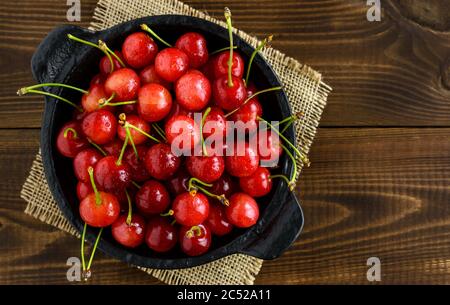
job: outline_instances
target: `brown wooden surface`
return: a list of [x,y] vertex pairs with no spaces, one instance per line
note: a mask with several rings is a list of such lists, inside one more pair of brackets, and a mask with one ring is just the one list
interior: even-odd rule
[[[221,16],[225,4],[232,9],[236,27],[260,37],[270,33],[276,34],[273,46],[322,72],[325,79],[333,88],[311,155],[312,166],[304,171],[299,189],[306,220],[304,232],[294,246],[279,259],[265,263],[257,279],[259,284],[344,283],[366,283],[366,259],[376,255],[382,261],[382,283],[450,283],[450,4],[450,0],[426,1],[413,0],[383,1],[382,22],[367,23],[365,0],[300,1],[288,0],[209,1],[191,0],[185,2],[214,16]],[[39,133],[42,99],[34,97],[16,97],[15,92],[19,87],[33,82],[29,68],[30,58],[36,46],[49,30],[65,22],[66,1],[46,0],[0,1],[0,176],[0,283],[66,283],[66,258],[78,254],[78,240],[23,214],[25,202],[19,198],[19,193],[39,144]],[[94,283],[150,284],[159,282],[141,272],[100,254],[96,258]],[[88,26],[97,0],[82,0],[82,26]]]

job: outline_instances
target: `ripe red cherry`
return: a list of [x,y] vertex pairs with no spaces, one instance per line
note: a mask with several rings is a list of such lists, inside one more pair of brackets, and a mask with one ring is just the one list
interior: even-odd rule
[[218,195],[225,195],[226,198],[228,198],[239,189],[237,184],[228,174],[224,173],[218,180],[214,182],[212,187],[211,189],[211,193]]
[[214,81],[212,88],[213,98],[217,106],[218,106],[225,110],[230,111],[235,109],[242,105],[245,100],[247,95],[244,83],[242,79],[234,76],[232,78],[233,87],[228,86],[228,76],[222,76]]
[[106,191],[111,192],[122,190],[124,190],[130,185],[131,181],[131,177],[130,170],[127,164],[122,161],[121,164],[117,164],[117,158],[110,156],[106,156],[101,159],[95,164],[94,173],[95,180],[99,188]]
[[181,162],[180,158],[173,154],[169,145],[160,143],[150,147],[145,156],[144,160],[146,169],[147,169],[151,176],[159,180],[165,180],[169,178],[175,174],[180,166]]
[[[108,56],[104,55],[100,61],[100,72],[102,75],[106,75],[110,73],[111,73],[111,62],[108,57]],[[121,64],[120,63],[116,58],[115,56],[111,56],[114,66],[114,71],[119,69],[122,68]],[[113,52],[122,60],[123,60],[123,57],[121,52],[116,50],[116,51]]]
[[118,102],[134,100],[137,96],[138,90],[140,86],[140,80],[138,76],[134,70],[127,68],[123,68],[116,70],[109,75],[105,82],[105,92],[108,97],[115,93],[114,101]]
[[170,92],[164,87],[160,85],[155,83],[145,85],[139,89],[138,98],[138,112],[141,117],[145,120],[151,122],[156,122],[162,120],[169,113],[172,106],[172,98]]
[[106,78],[106,76],[102,74],[98,73],[100,74],[95,75],[91,80],[90,82],[90,86],[102,84],[105,82]]
[[184,154],[189,154],[201,140],[200,131],[197,125],[193,119],[187,116],[182,115],[174,116],[167,121],[165,125],[165,132],[168,143],[172,144],[172,148],[177,149],[177,153]]
[[111,112],[101,109],[90,113],[83,119],[82,124],[82,130],[85,135],[91,140],[97,144],[101,145],[109,142],[113,140],[116,134],[117,128],[117,120]]
[[259,157],[255,149],[247,143],[244,143],[242,153],[240,150],[242,145],[235,143],[235,148],[233,152],[230,156],[225,156],[225,167],[228,173],[233,176],[238,177],[246,177],[252,175],[257,169],[259,165]]
[[164,185],[159,182],[155,180],[148,180],[145,184],[141,186],[135,197],[136,206],[140,213],[146,216],[149,216],[155,214],[159,214],[163,212],[167,209],[170,204],[170,196],[167,190]]
[[73,166],[75,175],[78,180],[86,183],[90,183],[89,175],[88,170],[89,167],[93,167],[103,156],[96,150],[92,148],[88,148],[83,150],[77,154],[73,160]]
[[250,196],[244,193],[235,193],[230,197],[229,201],[229,205],[226,209],[226,216],[229,221],[235,226],[241,228],[247,228],[253,226],[257,221],[259,217],[259,208],[255,200]]
[[[130,115],[126,116],[126,121],[132,125],[149,134],[151,129],[149,124],[137,115]],[[130,134],[133,141],[135,145],[138,145],[143,143],[147,141],[148,139],[149,138],[140,132],[132,128],[129,128]],[[123,141],[124,141],[127,136],[126,130],[124,126],[118,125],[117,133],[119,138]]]
[[109,193],[102,192],[98,192],[99,197],[101,201],[98,204],[96,201],[96,193],[91,193],[80,202],[79,209],[80,215],[83,221],[90,226],[95,227],[106,227],[112,224],[119,216],[120,210],[120,206],[118,201],[116,197]]
[[189,63],[190,67],[196,69],[200,67],[205,64],[208,60],[208,52],[206,40],[201,34],[193,32],[189,32],[179,37],[175,44],[176,48],[177,48],[185,52],[189,59]]
[[188,184],[189,180],[191,177],[187,170],[186,171],[185,167],[181,167],[179,171],[171,178],[166,181],[166,184],[167,188],[171,194],[173,194],[177,195],[188,191]]
[[172,106],[172,107],[169,113],[166,117],[165,120],[167,121],[173,117],[178,115],[182,115],[187,116],[191,118],[194,118],[194,113],[190,111],[187,110],[181,106],[180,105],[177,101],[173,101]]
[[207,219],[209,212],[209,203],[207,197],[201,193],[197,192],[197,193],[184,192],[186,193],[179,194],[174,200],[172,206],[173,214],[176,221],[180,224],[184,226],[191,226],[198,225],[202,223]]
[[175,84],[175,90],[176,98],[179,104],[184,108],[188,110],[194,111],[198,111],[204,108],[208,103],[210,99],[211,95],[211,86],[209,81],[200,71],[196,70],[190,70],[185,74],[178,79]]
[[107,154],[115,157],[119,157],[123,144],[123,143],[124,142],[117,138],[115,138],[115,139],[103,145],[102,148]]
[[88,195],[94,192],[90,182],[84,182],[80,181],[77,183],[76,194],[77,192],[77,197],[80,201],[84,199]]
[[117,242],[126,247],[134,248],[142,244],[144,240],[146,229],[146,225],[145,221],[143,217],[137,214],[132,214],[131,221],[129,225],[126,221],[127,219],[127,215],[123,215],[119,216],[117,220],[113,223],[111,227],[111,231],[112,235]]
[[219,156],[189,156],[186,162],[186,166],[190,174],[194,177],[206,183],[211,183],[219,179],[222,175],[224,171],[225,167],[225,163],[223,157]]
[[147,227],[145,238],[146,243],[149,248],[155,251],[160,253],[169,251],[175,246],[177,242],[178,236],[177,228],[169,222],[168,218],[162,217],[154,217],[148,222]]
[[206,139],[211,136],[216,137],[225,137],[227,132],[226,125],[226,119],[222,110],[218,107],[211,107],[210,111],[206,117],[204,122],[203,129],[202,128],[204,138]]
[[163,86],[168,89],[172,88],[171,87],[171,83],[161,78],[156,72],[156,70],[154,64],[152,64],[143,69],[139,74],[141,85],[142,86],[146,84],[153,83],[159,84]]
[[242,190],[249,195],[253,197],[261,197],[267,195],[271,191],[272,187],[272,181],[270,177],[270,173],[268,169],[263,167],[259,167],[252,175],[247,177],[243,177],[239,179],[239,183]]
[[229,117],[232,121],[245,123],[248,128],[248,132],[251,134],[257,131],[259,122],[257,118],[262,116],[262,109],[261,105],[255,97],[243,105],[235,112]]
[[142,68],[148,65],[153,62],[158,52],[158,47],[151,37],[146,34],[142,32],[135,32],[137,33],[130,34],[125,40],[122,46],[122,53],[125,60],[128,65],[136,69]]
[[188,227],[181,227],[179,234],[180,245],[183,252],[190,256],[198,256],[203,254],[208,251],[211,244],[211,231],[206,225],[200,224],[194,228]]
[[[215,78],[219,78],[223,76],[228,76],[228,63],[230,52],[228,51],[224,51],[217,55],[213,65],[213,70]],[[232,71],[232,75],[236,77],[241,79],[244,73],[244,62],[241,56],[237,52],[233,52]]]
[[[72,158],[76,156],[80,151],[89,146],[89,144],[85,137],[83,136],[80,125],[77,121],[71,121],[63,125],[57,136],[56,145],[57,149],[59,153],[66,157]],[[75,132],[74,134],[73,129]]]
[[165,80],[171,82],[175,81],[183,75],[187,70],[189,66],[189,59],[187,55],[182,51],[176,48],[166,48],[158,53],[155,59],[155,68],[158,75]]
[[[264,133],[258,134],[258,139],[257,137],[258,143],[258,155],[260,156],[261,164],[265,167],[274,167],[278,165],[278,161],[283,152],[283,149],[280,142],[280,138],[269,129],[264,137]],[[260,141],[265,141],[265,143],[260,143]]]
[[144,159],[148,149],[146,146],[139,145],[141,146],[135,146],[138,153],[138,158],[132,148],[127,148],[124,154],[123,159],[125,163],[129,166],[132,181],[141,182],[150,179],[150,175],[145,167]]
[[[125,190],[125,189],[119,190],[120,189],[109,192],[114,195],[117,199],[120,205],[120,210],[125,213],[128,212],[129,208],[128,199],[126,195]],[[134,198],[136,193],[137,193],[137,188],[135,187],[130,187],[126,189],[126,191],[127,191],[130,198]]]
[[137,114],[137,103],[133,103],[135,104],[127,104],[120,106],[120,110],[119,113],[132,114]]
[[231,232],[233,225],[227,220],[225,210],[225,206],[215,204],[211,204],[210,207],[209,215],[206,221],[207,226],[210,228],[213,234],[219,236],[223,236]]
[[215,61],[217,57],[216,56],[212,56],[205,65],[201,68],[201,71],[211,82],[216,79],[215,78],[214,73],[214,69]]
[[[99,109],[100,104],[99,101],[101,99],[106,99],[108,98],[104,90],[104,86],[101,84],[95,84],[97,85],[92,85],[89,89],[88,93],[82,95],[81,104],[83,108],[86,112],[92,112]],[[105,110],[112,111],[112,107],[107,106],[103,108]]]

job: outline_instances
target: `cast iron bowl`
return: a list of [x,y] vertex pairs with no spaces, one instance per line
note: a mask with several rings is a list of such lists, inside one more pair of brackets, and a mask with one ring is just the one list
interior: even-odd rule
[[[167,269],[187,268],[207,263],[234,253],[241,253],[264,259],[272,259],[278,257],[296,240],[303,226],[303,212],[294,194],[290,192],[285,182],[276,178],[271,194],[259,200],[261,211],[260,218],[256,225],[248,229],[234,229],[232,233],[223,238],[213,240],[212,247],[206,254],[196,257],[188,257],[178,249],[166,254],[158,254],[150,250],[144,245],[136,249],[127,249],[116,243],[107,229],[99,242],[99,249],[105,253],[133,265],[152,268]],[[144,22],[172,44],[183,32],[196,31],[201,33],[207,38],[209,51],[225,47],[229,44],[227,30],[218,25],[195,17],[176,15],[164,15],[143,18],[126,22],[103,31],[95,32],[73,26],[61,26],[49,33],[39,46],[32,59],[32,71],[35,79],[40,83],[51,82],[67,83],[82,88],[88,88],[90,79],[98,72],[98,63],[103,54],[97,49],[69,40],[67,34],[72,34],[83,39],[95,42],[101,39],[114,49],[120,48],[122,42],[127,35],[140,30],[140,25]],[[41,149],[46,178],[54,198],[67,219],[80,233],[84,225],[78,213],[78,201],[76,197],[76,180],[73,173],[71,160],[60,155],[57,151],[55,145],[57,134],[63,124],[71,119],[73,108],[62,102],[46,96],[46,101],[41,130]],[[261,95],[265,118],[271,120],[279,120],[292,114],[284,91]],[[261,56],[257,55],[252,66],[252,78],[257,87],[261,89],[280,86],[280,82],[270,66]],[[234,41],[245,60],[250,57],[254,48],[234,34]],[[80,95],[70,90],[50,87],[51,92],[73,101],[80,101]],[[290,177],[292,167],[285,153],[280,161],[279,172]],[[286,136],[292,143],[296,142],[293,126],[286,131]],[[98,231],[90,228],[86,236],[89,241],[94,241]]]

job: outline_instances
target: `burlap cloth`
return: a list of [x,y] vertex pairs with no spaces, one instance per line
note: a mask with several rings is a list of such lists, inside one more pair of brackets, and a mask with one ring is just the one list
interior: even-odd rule
[[[293,113],[301,111],[305,114],[302,119],[296,123],[297,145],[303,154],[307,155],[315,135],[321,115],[326,104],[327,96],[332,89],[323,82],[319,73],[295,60],[272,48],[265,48],[262,53],[278,75],[283,84],[290,101]],[[172,284],[252,284],[260,270],[263,260],[240,254],[235,254],[201,266],[188,269],[174,270],[158,270],[137,267],[164,282]],[[217,20],[176,0],[147,0],[143,1],[123,0],[100,0],[95,10],[94,19],[90,28],[94,30],[101,30],[128,20],[146,16],[168,14],[179,14],[195,16],[214,22],[226,27],[225,23]],[[79,235],[61,213],[48,188],[44,174],[40,153],[38,153],[31,169],[29,176],[23,186],[21,196],[28,204],[24,212],[42,221],[79,237]],[[239,30],[235,30],[242,38],[255,47],[259,43],[257,39]],[[303,163],[298,162],[300,172]]]

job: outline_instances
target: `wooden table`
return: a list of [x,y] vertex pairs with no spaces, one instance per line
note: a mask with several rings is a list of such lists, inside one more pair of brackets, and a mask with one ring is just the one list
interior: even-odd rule
[[[375,255],[381,259],[382,283],[450,283],[450,0],[424,1],[416,0],[382,1],[383,14],[380,22],[368,22],[366,0],[301,1],[291,0],[206,1],[190,0],[186,3],[220,18],[225,3],[233,10],[235,26],[261,38],[272,32],[275,36],[273,46],[322,72],[325,79],[334,89],[331,95],[310,155],[312,166],[304,171],[299,190],[305,213],[306,225],[302,235],[292,248],[277,260],[265,262],[256,283],[264,284],[366,283],[367,259]],[[19,98],[14,94],[19,87],[33,83],[29,67],[32,53],[45,34],[59,24],[66,23],[66,1],[46,0],[0,2],[0,202],[0,283],[66,283],[66,259],[78,253],[79,241],[24,214],[25,202],[19,198],[19,192],[39,145],[39,131],[43,106],[42,98],[32,96]],[[154,278],[99,253],[96,262],[93,283],[138,284],[159,283]],[[88,26],[97,0],[83,0],[80,26]]]

